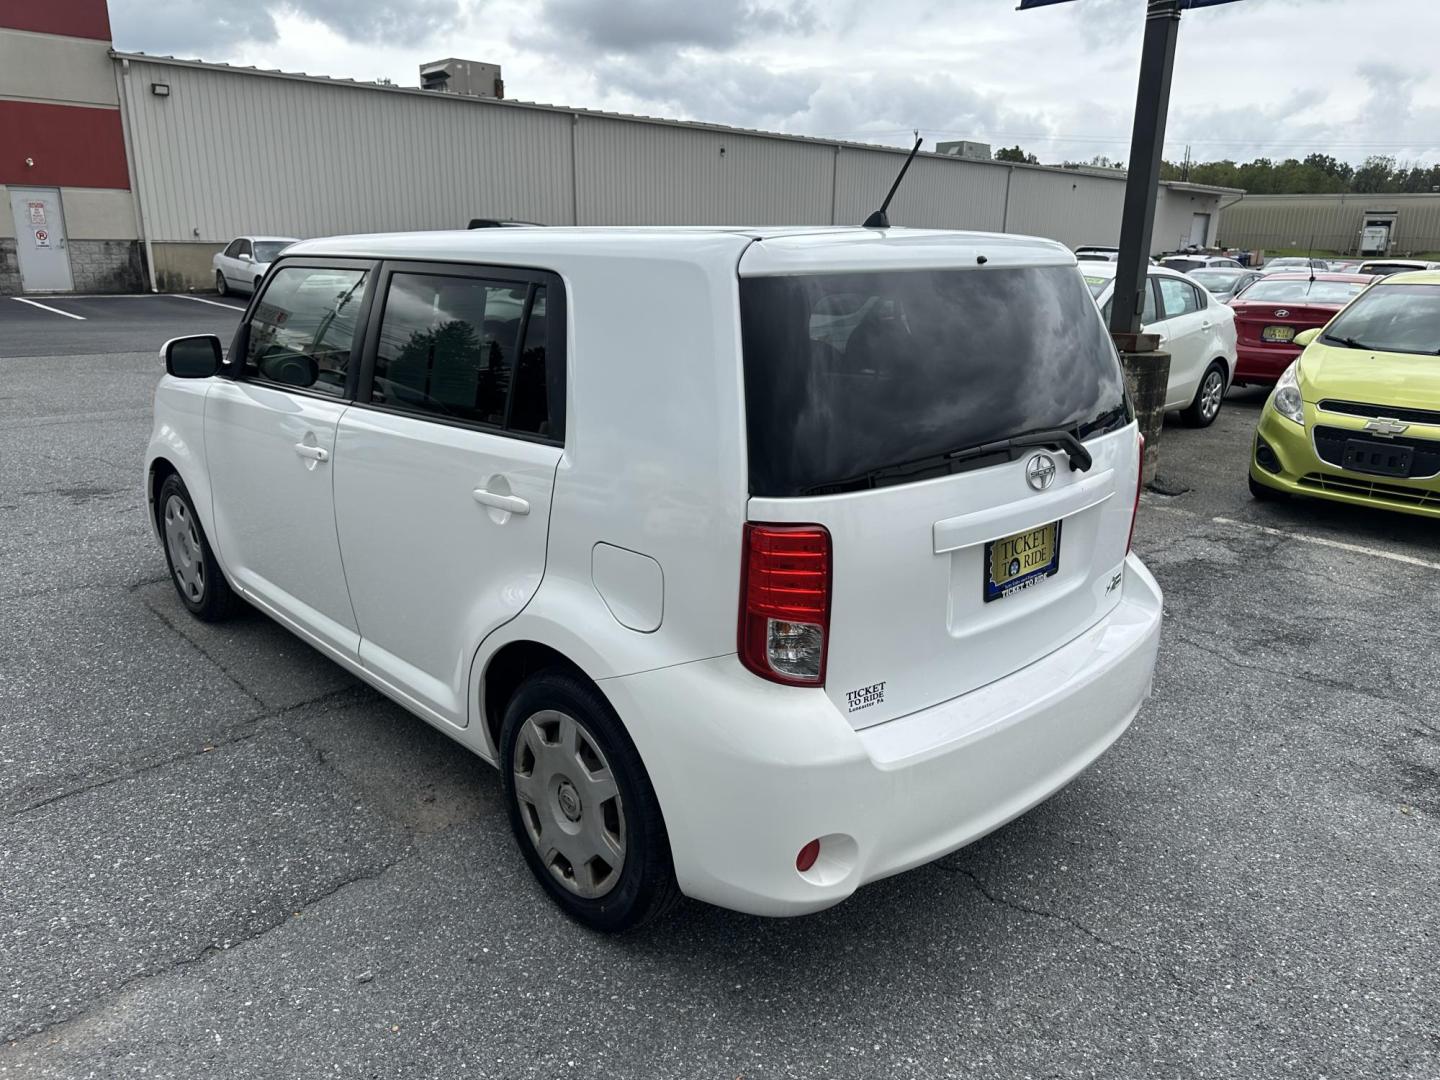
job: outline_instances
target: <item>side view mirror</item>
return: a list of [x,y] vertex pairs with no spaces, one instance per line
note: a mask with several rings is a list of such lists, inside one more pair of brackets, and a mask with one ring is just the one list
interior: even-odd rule
[[215,376],[220,369],[222,361],[222,344],[216,335],[194,335],[174,338],[166,342],[160,351],[168,374],[176,378],[199,379]]
[[252,256],[248,253],[242,253],[237,256],[240,261],[248,262],[252,262]]
[[1322,327],[1313,327],[1297,334],[1293,340],[1294,344],[1303,348],[1315,341],[1322,331]]

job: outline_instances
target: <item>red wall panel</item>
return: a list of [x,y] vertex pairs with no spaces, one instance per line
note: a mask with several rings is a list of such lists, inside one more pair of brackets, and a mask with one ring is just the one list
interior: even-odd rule
[[111,37],[106,0],[0,0],[0,27],[109,41]]
[[[129,179],[121,118],[118,110],[0,100],[0,184],[15,185],[67,186],[129,189]],[[33,159],[33,166],[26,165],[26,158]]]

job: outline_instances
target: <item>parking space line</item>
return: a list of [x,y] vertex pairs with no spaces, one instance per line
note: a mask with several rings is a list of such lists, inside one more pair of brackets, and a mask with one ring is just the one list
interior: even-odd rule
[[211,305],[226,308],[231,310],[243,312],[246,308],[198,297],[182,294],[165,294],[173,297]]
[[81,321],[86,321],[84,316],[71,313],[28,299],[19,297],[11,297],[12,300],[38,308],[69,318]]
[[1211,518],[1214,523],[1236,526],[1270,535],[1359,554],[1381,558],[1401,563],[1440,571],[1440,563],[1361,545],[1353,544],[1236,520],[1220,516]]

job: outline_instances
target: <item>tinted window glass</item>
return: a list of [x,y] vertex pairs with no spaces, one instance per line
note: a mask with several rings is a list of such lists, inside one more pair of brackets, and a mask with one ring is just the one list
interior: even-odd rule
[[1083,437],[1127,422],[1119,361],[1082,278],[1074,267],[860,273],[741,279],[740,288],[751,492],[762,496],[793,496],[903,482],[953,471],[945,453],[1027,432],[1056,428],[1078,430]]
[[367,274],[362,270],[301,267],[285,267],[274,274],[257,305],[249,329],[244,366],[244,377],[287,386],[305,388],[337,396],[345,395],[350,360]]
[[399,273],[392,276],[382,318],[375,365],[372,402],[404,407],[455,419],[502,427],[528,287],[464,277]]
[[1440,355],[1440,286],[1420,284],[1381,284],[1373,287],[1338,315],[1327,327],[1323,338],[1330,343],[1380,351]]
[[1299,280],[1261,280],[1244,292],[1243,299],[1255,301],[1280,301],[1324,303],[1346,303],[1366,287],[1366,283],[1328,281],[1303,279]]
[[251,254],[251,242],[248,240],[240,240],[237,255],[246,255]]
[[1186,282],[1174,278],[1160,277],[1158,281],[1161,293],[1166,320],[1199,310],[1198,295],[1195,289]]
[[238,255],[241,249],[242,240],[236,239],[228,245],[223,254],[228,257],[234,257]]
[[563,372],[558,363],[548,363],[549,325],[546,290],[543,286],[536,289],[516,370],[510,410],[509,429],[563,440],[564,427]]

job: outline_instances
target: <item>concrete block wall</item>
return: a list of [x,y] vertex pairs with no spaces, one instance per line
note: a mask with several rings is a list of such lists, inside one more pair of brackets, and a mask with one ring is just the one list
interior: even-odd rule
[[0,296],[17,295],[21,292],[21,284],[16,243],[15,239],[0,238]]
[[74,289],[77,293],[123,293],[145,291],[147,287],[140,244],[132,240],[71,240],[68,245]]

